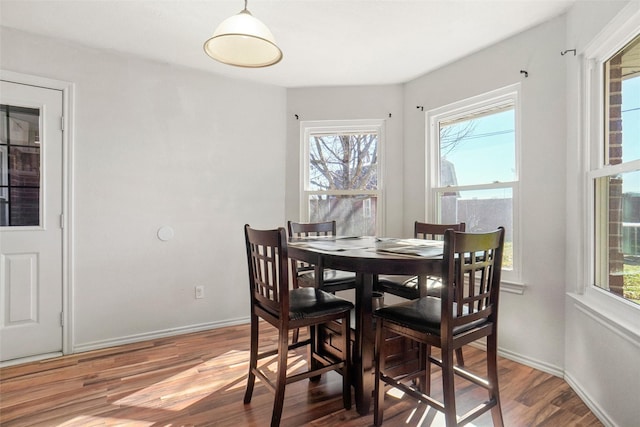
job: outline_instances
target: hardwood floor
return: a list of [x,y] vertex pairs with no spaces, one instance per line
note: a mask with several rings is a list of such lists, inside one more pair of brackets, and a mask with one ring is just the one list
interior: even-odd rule
[[[248,324],[116,347],[0,369],[0,423],[3,427],[26,426],[228,426],[232,427],[268,425],[274,396],[257,380],[251,404],[243,405],[243,398],[248,361],[249,337]],[[500,359],[500,387],[504,418],[506,427],[557,426],[603,426],[563,380],[506,359]],[[282,426],[372,426],[373,415],[359,416],[354,407],[347,412],[342,408],[340,375],[331,371],[317,383],[303,381],[287,386]],[[436,412],[412,400],[388,396],[385,401],[385,426],[441,426],[443,420]],[[460,406],[473,407],[486,394],[461,381],[456,383]],[[465,347],[465,364],[471,368],[481,363],[482,351]],[[290,369],[304,367],[306,357],[301,353],[290,358]],[[470,424],[477,427],[492,426],[491,417],[487,413]],[[275,343],[275,330],[264,324],[269,341]],[[438,376],[434,376],[433,387],[437,393]]]

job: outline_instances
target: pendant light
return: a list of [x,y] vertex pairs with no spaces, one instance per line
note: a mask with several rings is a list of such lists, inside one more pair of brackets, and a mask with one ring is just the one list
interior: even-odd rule
[[204,51],[212,58],[223,63],[241,67],[256,68],[269,66],[278,63],[282,58],[282,52],[278,47],[270,30],[247,10],[247,0],[245,0],[245,8],[237,14],[226,19],[216,29],[212,37],[204,43]]

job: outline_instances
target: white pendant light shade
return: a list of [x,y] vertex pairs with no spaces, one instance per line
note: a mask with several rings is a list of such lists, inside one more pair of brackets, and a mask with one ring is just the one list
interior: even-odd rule
[[230,65],[253,68],[270,66],[279,62],[283,56],[275,41],[272,33],[262,22],[252,16],[246,7],[245,1],[245,9],[236,15],[229,17],[220,24],[210,39],[205,42],[204,49],[209,56],[218,61]]

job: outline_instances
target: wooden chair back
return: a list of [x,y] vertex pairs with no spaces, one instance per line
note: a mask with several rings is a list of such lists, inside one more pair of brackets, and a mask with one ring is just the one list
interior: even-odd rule
[[[504,228],[500,227],[495,232],[485,233],[470,233],[456,232],[450,229],[445,232],[444,247],[443,288],[441,294],[441,310],[442,315],[441,332],[442,338],[453,337],[454,329],[473,326],[484,321],[491,323],[494,331],[496,327],[504,241]],[[487,335],[485,331],[482,335],[479,330],[479,336]],[[470,341],[478,339],[471,337]]]
[[[287,225],[288,227],[289,239],[309,237],[328,237],[336,235],[336,220],[331,221],[306,223],[288,221]],[[298,287],[298,282],[297,278],[299,274],[308,271],[313,271],[315,267],[313,265],[300,261],[292,261],[292,268],[293,286]]]
[[288,221],[288,230],[290,238],[300,237],[321,236],[336,236],[336,220],[331,221],[310,223],[304,223]]
[[444,237],[445,231],[449,229],[460,232],[464,232],[466,229],[466,224],[463,222],[455,224],[441,224],[427,223],[415,221],[414,226],[414,237],[423,239],[432,240],[442,240]]
[[[428,295],[437,296],[441,287],[441,279],[436,275],[427,277],[380,275],[377,290],[388,293],[407,299],[414,299]],[[456,224],[438,224],[415,221],[414,226],[414,238],[418,239],[435,240],[443,240],[445,231],[450,229],[455,231],[464,232],[466,228],[466,224],[464,222]],[[462,361],[462,350],[460,350],[458,359]]]
[[249,273],[249,280],[252,303],[252,311],[258,307],[275,317],[280,317],[282,313],[288,313],[283,318],[288,318],[289,306],[289,275],[286,236],[285,229],[281,227],[273,230],[260,230],[252,229],[249,225],[245,225],[245,236]]

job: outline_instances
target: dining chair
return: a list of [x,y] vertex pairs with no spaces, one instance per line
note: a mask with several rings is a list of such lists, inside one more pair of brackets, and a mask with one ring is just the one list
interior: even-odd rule
[[[330,293],[355,288],[356,284],[356,278],[355,273],[330,269],[323,269],[322,280],[316,281],[315,266],[307,263],[296,260],[291,260],[293,283],[294,288],[305,287],[316,287]],[[290,239],[310,237],[331,237],[337,235],[337,226],[335,220],[321,222],[311,222],[307,223],[288,221],[287,226]],[[299,330],[295,329],[293,333],[291,342],[296,343],[299,338]]]
[[[380,275],[376,287],[377,292],[389,293],[407,299],[416,299],[422,296],[430,296],[439,297],[442,287],[442,282],[441,277],[435,276],[418,277],[416,276],[404,276]],[[442,240],[444,236],[445,231],[449,229],[462,232],[466,231],[466,223],[463,222],[455,224],[438,224],[415,221],[414,226],[414,238],[430,240]],[[456,358],[458,365],[464,366],[464,358],[462,348],[456,349]]]
[[[500,403],[498,383],[497,355],[498,307],[504,238],[504,228],[500,227],[497,231],[486,233],[469,233],[447,230],[444,235],[443,288],[439,298],[428,296],[379,309],[374,314],[378,327],[376,331],[375,360],[374,424],[379,427],[383,421],[385,385],[390,385],[444,413],[446,427],[463,425],[491,409],[494,426],[503,427],[503,421]],[[385,373],[385,350],[384,339],[388,332],[407,337],[422,344],[426,357],[418,371],[394,377]],[[482,377],[454,364],[454,350],[486,336],[486,376]],[[487,390],[488,399],[460,417],[457,417],[454,378],[455,374]],[[442,368],[443,396],[442,402],[430,396],[431,362]],[[440,348],[441,352],[439,360],[431,354],[431,347]],[[413,387],[409,380],[417,380],[418,387]]]
[[[438,296],[442,285],[441,278],[436,276],[430,276],[420,279],[414,276],[380,275],[377,284],[376,290],[383,292],[392,294],[407,299],[415,299],[425,295]],[[467,225],[463,222],[456,224],[438,224],[415,221],[414,226],[414,238],[432,240],[442,240],[446,230],[451,229],[455,231],[459,231],[464,232]]]
[[[308,378],[313,378],[332,370],[336,370],[342,375],[343,389],[343,407],[350,410],[351,404],[350,367],[350,351],[343,351],[340,357],[332,357],[316,352],[317,334],[317,327],[328,322],[338,322],[341,326],[340,338],[343,349],[349,349],[349,315],[353,306],[351,302],[316,288],[305,288],[289,289],[289,274],[290,270],[285,229],[281,227],[273,230],[254,230],[247,224],[244,228],[248,265],[251,302],[250,306],[251,336],[249,369],[244,400],[245,405],[251,402],[256,376],[275,394],[271,423],[272,427],[279,426],[283,410],[285,389],[286,384]],[[288,357],[289,351],[304,346],[308,347],[308,368],[305,372],[287,375]],[[278,330],[278,339],[277,346],[260,352],[259,319],[263,319]],[[304,327],[309,327],[309,338],[294,344],[288,344],[289,331]],[[271,363],[258,365],[259,360],[276,356],[276,371],[270,376]]]
[[[323,269],[323,275],[319,283],[316,281],[315,266],[298,261],[293,263],[294,269],[293,279],[294,287],[314,287],[318,286],[322,290],[333,293],[343,290],[351,289],[355,288],[355,273],[330,269]],[[290,239],[309,237],[327,237],[336,236],[336,220],[331,221],[308,223],[304,223],[288,221],[288,230]]]

